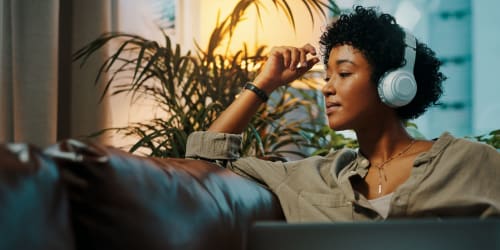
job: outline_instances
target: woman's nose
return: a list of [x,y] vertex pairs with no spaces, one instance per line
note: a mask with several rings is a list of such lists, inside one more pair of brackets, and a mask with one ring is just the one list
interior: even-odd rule
[[322,88],[322,90],[321,90],[324,96],[334,95],[335,94],[335,90],[333,82],[333,79],[329,78],[326,83]]

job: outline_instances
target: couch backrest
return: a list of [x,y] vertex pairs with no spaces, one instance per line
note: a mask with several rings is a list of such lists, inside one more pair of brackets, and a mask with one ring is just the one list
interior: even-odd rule
[[48,149],[46,153],[56,161],[60,171],[62,181],[68,194],[71,211],[71,216],[77,249],[183,249],[244,249],[246,230],[257,220],[284,220],[277,198],[264,187],[211,163],[199,160],[177,159],[166,159],[139,157],[115,148],[73,140],[68,140]]

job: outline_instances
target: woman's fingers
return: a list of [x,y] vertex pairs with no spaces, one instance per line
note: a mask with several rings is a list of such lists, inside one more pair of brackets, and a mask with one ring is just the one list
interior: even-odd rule
[[314,65],[320,61],[320,59],[316,57],[313,57],[305,61],[307,62],[303,64],[301,62],[301,67],[297,67],[297,69],[296,70],[301,74],[306,72],[310,70]]
[[288,69],[293,70],[300,68],[307,68],[309,63],[307,58],[309,54],[316,56],[316,50],[311,44],[307,44],[301,48],[293,47],[284,47],[286,46],[276,48],[277,52],[282,55],[283,61],[283,66]]
[[290,61],[289,68],[292,70],[296,69],[297,66],[300,62],[300,58],[301,58],[303,53],[299,49],[294,47],[291,47],[289,48],[291,56]]
[[273,90],[277,87],[288,83],[296,79],[312,68],[320,60],[316,56],[316,51],[314,47],[309,44],[299,48],[287,46],[276,47],[272,48],[270,55],[259,75],[254,80],[259,83],[261,88]]
[[314,56],[315,54],[316,56],[316,52],[315,48],[311,45],[309,44],[307,44],[301,48],[302,53],[300,55],[300,61],[297,66],[296,68],[311,68],[308,66],[311,66],[315,64],[317,62],[313,63],[311,61],[307,59],[307,55],[310,54]]
[[283,65],[285,68],[289,67],[291,60],[291,53],[289,49],[281,47],[278,52],[282,55],[283,59]]
[[316,55],[316,49],[310,44],[308,43],[301,48],[306,51],[312,55]]

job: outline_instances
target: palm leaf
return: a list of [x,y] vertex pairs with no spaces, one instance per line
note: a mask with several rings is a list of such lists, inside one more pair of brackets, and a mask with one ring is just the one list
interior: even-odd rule
[[[163,157],[184,157],[187,136],[193,131],[206,129],[211,123],[233,100],[244,84],[257,74],[248,65],[260,63],[265,59],[267,46],[257,46],[256,50],[250,54],[246,44],[242,44],[242,49],[235,52],[229,52],[228,48],[235,30],[240,22],[246,19],[246,13],[249,8],[256,8],[258,18],[262,23],[263,0],[240,0],[231,13],[223,18],[218,14],[216,27],[212,30],[207,47],[203,50],[195,41],[195,51],[183,53],[179,44],[173,45],[169,36],[161,30],[164,41],[162,45],[137,35],[121,33],[105,33],[73,54],[74,61],[80,60],[82,67],[91,56],[111,42],[118,42],[118,46],[99,68],[94,84],[99,84],[103,77],[108,75],[101,98],[108,92],[112,94],[132,94],[131,103],[143,98],[150,98],[167,114],[163,117],[151,119],[140,123],[133,123],[125,127],[106,129],[101,133],[116,132],[128,136],[134,136],[138,140],[129,147],[131,152],[147,151],[149,155]],[[281,156],[288,154],[304,155],[300,147],[314,147],[320,144],[324,145],[329,142],[310,135],[317,124],[300,121],[287,121],[282,118],[302,106],[306,108],[314,103],[303,99],[312,98],[301,93],[291,94],[284,88],[273,98],[278,105],[262,105],[252,120],[252,124],[244,134],[242,155],[270,156],[275,155]],[[331,0],[304,0],[299,2],[307,8],[307,13],[314,22],[314,15],[318,13],[326,17],[325,7],[336,8]],[[289,0],[270,0],[277,10],[285,14],[291,26],[295,29],[295,20]],[[300,151],[288,150],[290,144],[298,146]],[[222,53],[218,52],[225,40],[225,47]]]

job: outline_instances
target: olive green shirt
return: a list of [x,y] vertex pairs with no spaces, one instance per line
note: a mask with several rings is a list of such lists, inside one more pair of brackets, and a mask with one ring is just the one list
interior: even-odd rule
[[[195,132],[188,137],[186,157],[215,161],[239,174],[253,179],[267,186],[277,195],[286,218],[290,222],[383,220],[383,219],[373,208],[365,197],[353,189],[350,179],[356,176],[364,179],[370,166],[369,161],[355,150],[345,149],[334,151],[325,156],[314,156],[302,160],[287,162],[272,162],[252,157],[239,157],[241,135],[206,132]],[[430,150],[417,156],[411,173],[408,179],[396,189],[391,199],[388,218],[443,217],[484,217],[500,215],[500,153],[489,145],[456,138],[445,132],[434,143]]]

